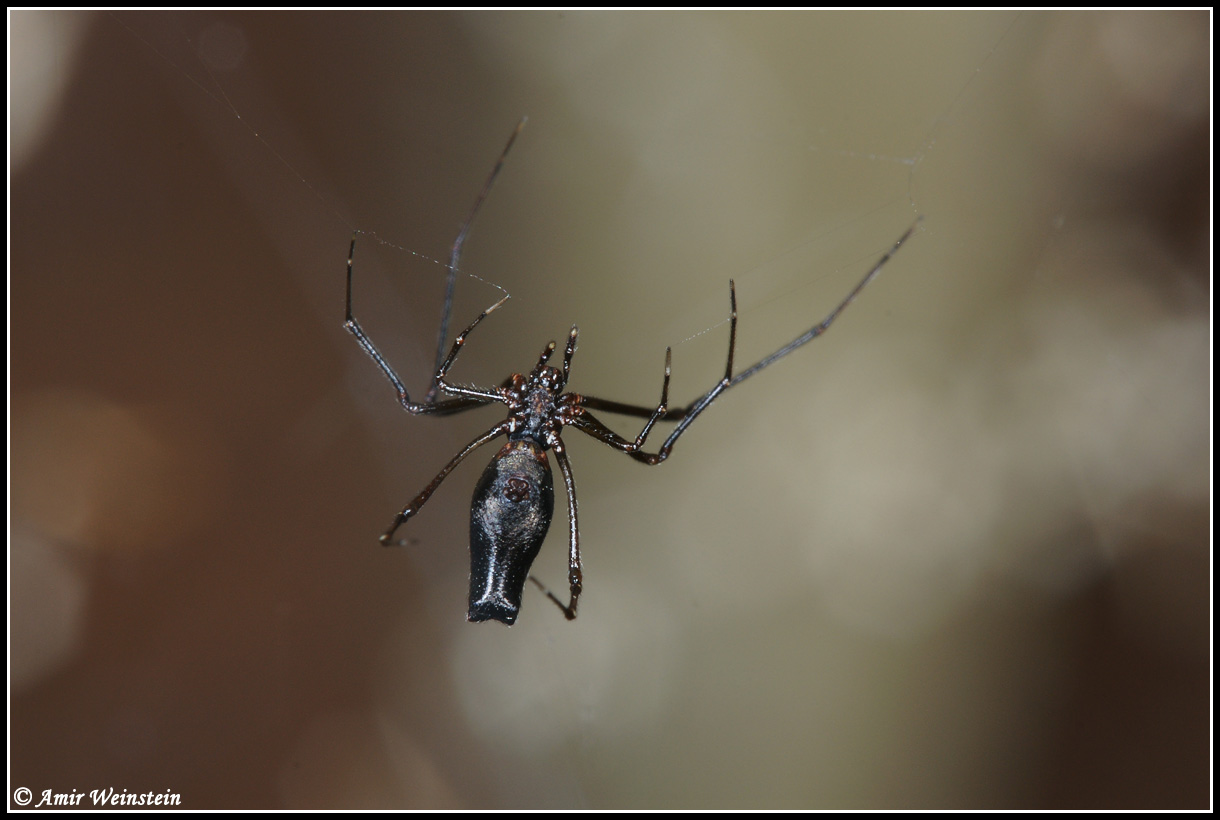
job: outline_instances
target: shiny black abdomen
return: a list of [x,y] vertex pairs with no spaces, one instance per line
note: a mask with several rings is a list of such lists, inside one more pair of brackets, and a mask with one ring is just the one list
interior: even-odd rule
[[520,607],[523,588],[550,524],[554,506],[553,478],[546,452],[534,441],[525,440],[506,443],[485,470],[474,490],[471,515],[471,567],[468,621],[498,620],[510,625],[514,622]]

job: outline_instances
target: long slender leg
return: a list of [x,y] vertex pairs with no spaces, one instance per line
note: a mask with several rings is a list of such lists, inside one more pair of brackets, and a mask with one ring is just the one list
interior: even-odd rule
[[[582,394],[582,406],[591,409],[622,415],[644,418],[650,418],[655,412],[655,408],[646,406],[623,403],[599,398]],[[660,417],[659,421],[678,421],[685,417],[694,404],[683,407],[667,409],[665,413]]]
[[420,493],[407,504],[396,516],[393,524],[379,539],[383,546],[407,546],[407,541],[392,541],[393,535],[400,526],[419,511],[437,488],[452,470],[472,452],[495,438],[508,432],[510,425],[508,421],[503,421],[482,434],[461,450]]
[[496,399],[483,396],[466,395],[460,398],[438,402],[427,401],[420,403],[412,402],[404,385],[388,362],[382,355],[365,333],[352,313],[352,275],[355,240],[353,235],[347,263],[346,308],[344,327],[353,334],[360,346],[375,362],[396,390],[400,403],[407,412],[414,414],[426,414],[447,415],[482,406]]
[[922,220],[922,216],[916,220],[837,306],[820,322],[809,330],[786,345],[740,373],[733,378],[729,386],[738,384],[825,332],[836,318],[877,275],[886,264],[912,234]]
[[[593,415],[586,411],[576,416],[569,423],[591,436],[623,452],[634,452],[641,449],[654,424],[666,414],[671,367],[671,348],[667,348],[664,380],[661,400],[650,416],[644,427],[633,442],[626,439],[611,430]],[[578,406],[583,407],[585,403],[582,397],[577,397]]]
[[737,314],[734,282],[730,279],[730,338],[725,375],[710,391],[691,405],[685,417],[682,418],[656,454],[650,454],[634,450],[628,454],[637,460],[650,465],[658,464],[668,457],[674,443],[681,434],[694,420],[707,407],[725,390],[731,386],[736,334]]
[[[445,353],[445,347],[460,257],[465,239],[477,214],[493,183],[501,169],[512,146],[527,120],[524,116],[514,130],[486,181],[471,211],[462,226],[451,248],[451,253],[435,360],[436,366],[434,372],[440,372]],[[440,388],[440,377],[435,377],[424,399],[425,403],[433,403]]]
[[570,544],[569,561],[569,578],[570,600],[566,606],[544,585],[531,574],[530,579],[551,600],[562,610],[568,620],[576,619],[578,599],[582,591],[583,581],[582,563],[580,559],[576,492],[570,463],[562,441],[556,441],[552,448],[564,479],[568,499]]
[[[734,282],[730,279],[730,341],[724,377],[709,391],[689,407],[675,429],[656,453],[643,452],[612,432],[589,414],[575,420],[572,424],[590,435],[628,454],[633,458],[649,465],[658,464],[666,459],[675,441],[696,417],[732,384],[732,371],[735,349],[737,314]],[[667,350],[667,381],[669,356]]]
[[[449,383],[444,378],[455,361],[465,343],[467,337],[481,321],[507,301],[510,296],[506,295],[499,301],[483,311],[456,339],[449,355],[443,362],[435,375],[434,383],[440,385],[442,390],[464,397],[464,400],[476,400],[484,403],[494,401],[504,401],[503,397],[499,391],[473,387],[468,387]],[[555,349],[552,341],[550,349]]]
[[[792,341],[735,376],[733,372],[737,315],[734,283],[730,279],[730,296],[731,304],[729,349],[724,377],[710,390],[688,407],[675,428],[655,454],[626,449],[590,429],[592,425],[573,424],[584,431],[629,454],[632,458],[650,465],[659,464],[667,458],[677,440],[690,425],[721,393],[754,375],[798,348],[824,333],[838,316],[873,279],[912,234],[922,218],[922,216],[904,233],[847,295],[823,320]],[[584,399],[585,406],[611,410],[610,406],[632,415],[636,414],[636,406]]]

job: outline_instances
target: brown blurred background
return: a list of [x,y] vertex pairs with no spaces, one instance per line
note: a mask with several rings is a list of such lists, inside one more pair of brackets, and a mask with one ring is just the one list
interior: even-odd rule
[[[1206,808],[1210,800],[1209,16],[1206,12],[1070,14],[92,14],[11,13],[11,258],[10,789],[177,791],[187,808],[916,808]],[[440,420],[402,414],[390,387],[341,326],[345,253],[356,229],[356,315],[418,396],[429,378],[447,248],[510,131],[523,114],[531,118],[467,244],[454,321],[465,322],[506,288],[514,298],[472,337],[454,378],[495,384],[578,321],[582,334],[570,389],[630,402],[655,402],[666,345],[674,345],[674,401],[706,391],[724,364],[728,278],[737,279],[741,367],[817,321],[920,213],[921,229],[827,336],[721,398],[658,469],[648,469],[573,431],[567,434],[579,490],[586,591],[574,624],[530,588],[517,626],[465,623],[469,494],[491,451],[456,470],[405,532],[416,545],[385,551],[375,537],[459,447],[496,420],[496,409]],[[534,571],[559,586],[566,568],[562,506]]]

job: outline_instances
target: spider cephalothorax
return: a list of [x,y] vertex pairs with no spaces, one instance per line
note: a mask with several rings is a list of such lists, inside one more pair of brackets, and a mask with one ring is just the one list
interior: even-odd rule
[[[516,373],[509,378],[507,386],[500,389],[508,409],[509,430],[508,434],[510,441],[526,438],[545,443],[546,448],[552,447],[563,425],[571,423],[571,419],[579,412],[578,395],[563,393],[567,378],[565,373],[546,364],[555,349],[555,343],[551,342],[545,348],[538,364],[528,375]],[[575,342],[576,330],[574,326],[570,339]],[[565,360],[570,363],[570,353]]]

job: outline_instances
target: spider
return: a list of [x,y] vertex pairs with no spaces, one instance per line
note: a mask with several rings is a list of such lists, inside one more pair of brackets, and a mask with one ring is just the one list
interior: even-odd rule
[[[568,425],[645,464],[654,465],[664,462],[683,433],[719,396],[823,333],[911,236],[919,220],[904,233],[835,308],[818,324],[750,367],[733,374],[737,319],[735,285],[730,279],[730,323],[727,361],[723,377],[706,393],[679,409],[668,408],[672,349],[667,347],[660,400],[655,407],[627,404],[565,391],[579,332],[574,324],[569,332],[560,369],[549,365],[557,344],[549,341],[529,374],[514,373],[497,387],[462,386],[446,379],[472,330],[508,299],[508,295],[485,310],[458,335],[446,356],[445,343],[461,249],[474,219],[525,122],[524,118],[512,133],[452,246],[433,377],[423,401],[413,402],[399,377],[363,330],[352,313],[352,276],[355,235],[348,252],[345,327],[391,382],[405,411],[414,415],[449,415],[495,403],[507,405],[507,416],[461,449],[423,490],[402,509],[379,540],[384,546],[406,546],[393,536],[407,520],[416,515],[451,471],[474,451],[500,437],[508,437],[475,486],[471,509],[469,621],[497,620],[511,626],[518,616],[525,580],[530,580],[573,621],[583,585],[575,482],[562,431]],[[547,451],[554,451],[567,494],[569,533],[569,600],[567,605],[529,572],[553,518],[554,487]],[[591,410],[647,419],[634,439],[623,437],[602,423]],[[642,448],[657,421],[676,421],[676,427],[654,453]],[[438,391],[454,397],[437,401]]]

